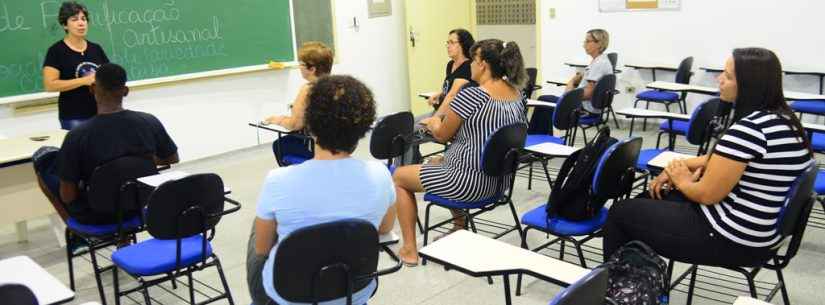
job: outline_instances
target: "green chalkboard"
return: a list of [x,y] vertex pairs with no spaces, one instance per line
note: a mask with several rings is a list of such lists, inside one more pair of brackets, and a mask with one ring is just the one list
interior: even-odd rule
[[[110,60],[124,66],[128,70],[130,80],[135,80],[261,64],[269,60],[294,61],[294,50],[289,0],[87,0],[81,2],[88,7],[90,23],[88,40],[101,44]],[[0,97],[38,92],[42,91],[42,64],[47,48],[64,36],[63,28],[57,23],[57,14],[62,1],[48,0],[0,0],[0,72]]]

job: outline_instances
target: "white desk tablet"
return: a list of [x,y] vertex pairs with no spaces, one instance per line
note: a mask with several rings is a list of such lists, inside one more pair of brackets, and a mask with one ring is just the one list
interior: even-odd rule
[[431,97],[440,93],[441,92],[435,91],[433,92],[431,92],[419,93],[418,96],[425,99],[429,99]]
[[37,299],[39,304],[58,304],[70,301],[75,298],[75,293],[43,268],[27,256],[18,256],[0,260],[0,284],[16,283],[21,284],[31,289]]
[[527,102],[527,106],[530,107],[542,107],[555,108],[557,105],[557,103],[550,102],[537,100],[533,99],[528,99]]
[[663,169],[672,161],[678,159],[686,159],[695,157],[695,156],[679,153],[671,151],[664,151],[649,161],[647,165],[651,167],[660,168],[658,169]]
[[541,143],[526,147],[525,146],[525,150],[534,153],[545,156],[558,157],[566,157],[579,150],[580,148],[554,143]]
[[[150,176],[142,177],[137,179],[137,181],[151,187],[156,188],[162,184],[167,181],[180,179],[190,175],[190,173],[183,171],[176,170],[174,171],[169,171]],[[224,194],[228,194],[231,193],[231,189],[227,186],[224,186]]]
[[638,108],[626,108],[615,111],[618,114],[623,115],[627,117],[642,118],[649,118],[670,119],[677,120],[686,121],[690,120],[690,115],[684,114],[653,110]]
[[759,300],[748,297],[740,296],[741,297],[737,297],[737,298],[733,304],[734,305],[772,305],[772,304]]

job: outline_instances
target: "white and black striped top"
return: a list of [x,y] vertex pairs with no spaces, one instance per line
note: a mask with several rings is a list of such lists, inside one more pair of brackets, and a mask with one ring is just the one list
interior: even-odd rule
[[[502,127],[516,123],[526,123],[526,115],[525,108],[526,100],[522,97],[517,100],[500,100],[494,99],[480,87],[470,87],[460,91],[450,103],[450,108],[464,121],[453,138],[451,144],[445,153],[444,163],[436,165],[424,165],[421,170],[420,177],[426,191],[448,199],[464,201],[475,201],[485,199],[495,195],[500,182],[498,177],[487,176],[483,171],[481,162],[483,150],[486,142],[493,133]],[[505,189],[510,185],[502,185]]]
[[800,176],[813,158],[798,136],[797,132],[793,130],[788,119],[777,114],[760,111],[756,111],[733,124],[719,141],[715,148],[714,153],[736,161],[747,163],[744,174],[724,200],[714,205],[701,207],[712,227],[720,234],[736,243],[751,247],[771,247],[779,241],[777,225],[781,207],[793,181]]

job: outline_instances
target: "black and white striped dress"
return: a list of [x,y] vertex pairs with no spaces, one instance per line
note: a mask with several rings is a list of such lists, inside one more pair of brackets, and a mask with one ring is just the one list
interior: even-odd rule
[[731,126],[715,147],[714,153],[736,161],[747,163],[744,174],[728,196],[719,203],[711,206],[702,206],[702,211],[715,231],[733,242],[750,247],[771,247],[779,241],[777,225],[781,207],[793,181],[800,176],[811,161],[812,157],[792,128],[788,119],[773,113],[758,111],[743,118]]
[[450,103],[450,108],[464,121],[455,135],[445,154],[443,163],[432,165],[423,165],[419,175],[425,191],[447,199],[473,202],[494,196],[499,182],[498,178],[489,176],[483,173],[481,162],[482,154],[486,140],[496,131],[500,128],[515,123],[526,123],[525,102],[524,98],[517,100],[498,100],[494,99],[480,87],[472,87],[461,90]]

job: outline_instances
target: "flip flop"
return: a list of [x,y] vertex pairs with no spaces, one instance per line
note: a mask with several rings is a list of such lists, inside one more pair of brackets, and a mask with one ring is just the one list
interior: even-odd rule
[[412,263],[405,261],[399,257],[399,259],[405,267],[411,268],[416,267],[419,265],[419,261],[417,260],[416,262]]

